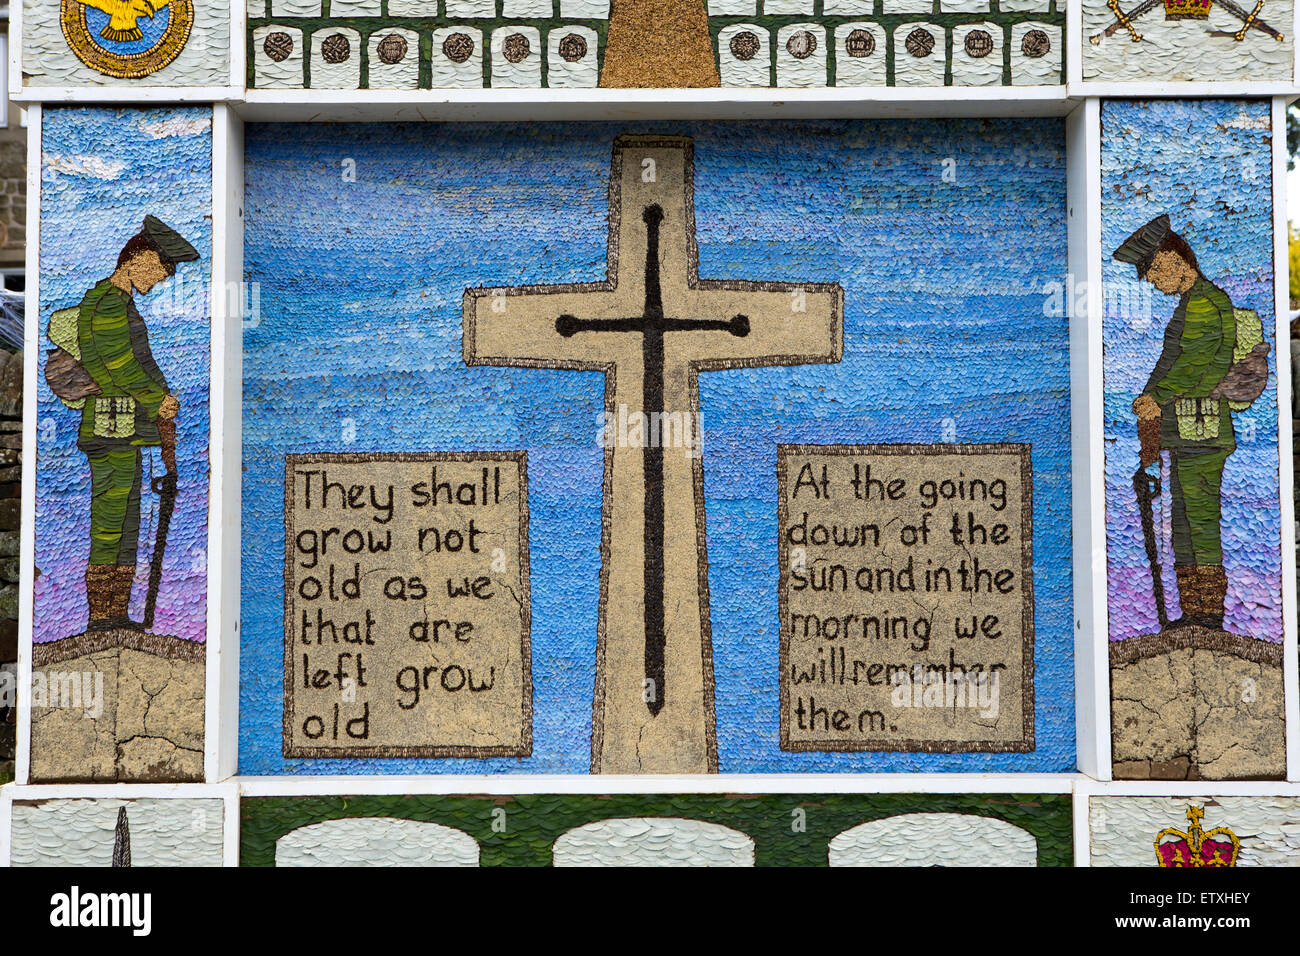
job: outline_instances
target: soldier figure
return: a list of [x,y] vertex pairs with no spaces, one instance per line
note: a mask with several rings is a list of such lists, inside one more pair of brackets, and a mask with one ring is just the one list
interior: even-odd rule
[[1168,626],[1196,626],[1222,630],[1226,584],[1221,541],[1221,486],[1223,469],[1236,444],[1229,402],[1220,396],[1219,388],[1233,363],[1237,339],[1237,319],[1231,299],[1201,273],[1195,254],[1181,236],[1171,230],[1169,216],[1162,215],[1137,230],[1113,253],[1115,260],[1135,265],[1138,276],[1163,293],[1180,297],[1165,333],[1162,352],[1141,395],[1131,405],[1139,421],[1139,434],[1145,430],[1151,439],[1143,441],[1142,466],[1157,462],[1160,448],[1169,451],[1172,501],[1173,546],[1182,615]]
[[180,407],[152,355],[144,322],[134,304],[134,294],[146,294],[175,272],[176,263],[199,259],[198,253],[185,239],[153,216],[146,216],[142,231],[130,239],[120,253],[114,272],[87,292],[79,306],[77,337],[81,364],[99,390],[83,406],[77,446],[87,455],[91,473],[90,553],[86,576],[90,631],[135,626],[128,615],[136,564],[142,472],[142,449],[161,445],[159,422],[174,420]]

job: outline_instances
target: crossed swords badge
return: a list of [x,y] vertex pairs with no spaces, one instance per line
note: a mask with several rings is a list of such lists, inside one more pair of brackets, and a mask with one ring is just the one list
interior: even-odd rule
[[[1281,33],[1259,18],[1265,0],[1257,0],[1252,10],[1248,12],[1232,0],[1194,0],[1190,3],[1185,0],[1144,0],[1127,12],[1120,7],[1120,0],[1107,0],[1107,5],[1116,19],[1105,30],[1090,37],[1090,42],[1094,45],[1122,30],[1127,30],[1133,42],[1141,42],[1143,38],[1132,22],[1161,5],[1166,7],[1166,19],[1204,19],[1211,5],[1215,4],[1241,21],[1241,29],[1234,33],[1210,32],[1214,36],[1231,36],[1235,41],[1242,42],[1250,29],[1256,29],[1269,35],[1279,42],[1285,39]],[[1171,12],[1173,7],[1195,9],[1187,15]]]

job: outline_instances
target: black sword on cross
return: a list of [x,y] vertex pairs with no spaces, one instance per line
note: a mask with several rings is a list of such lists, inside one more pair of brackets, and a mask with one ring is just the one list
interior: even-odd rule
[[[647,228],[647,247],[645,269],[645,302],[643,314],[638,317],[607,319],[580,319],[572,315],[561,315],[555,322],[556,331],[566,338],[582,332],[633,332],[643,335],[643,413],[652,427],[657,421],[661,433],[665,403],[664,391],[665,333],[679,331],[720,330],[745,338],[750,330],[749,318],[743,314],[721,320],[669,318],[665,316],[660,283],[660,227],[665,216],[661,205],[647,205],[642,216]],[[665,699],[664,671],[665,667],[664,516],[663,450],[659,432],[650,434],[643,448],[644,464],[644,657],[645,677],[654,693],[646,702],[651,715],[659,714]]]

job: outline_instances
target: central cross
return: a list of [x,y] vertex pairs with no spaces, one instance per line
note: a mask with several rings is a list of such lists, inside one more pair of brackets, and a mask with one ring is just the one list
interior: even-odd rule
[[465,364],[602,371],[606,377],[606,418],[601,581],[592,741],[592,772],[717,772],[702,459],[699,428],[698,372],[724,369],[837,362],[842,354],[843,290],[836,284],[699,280],[694,212],[693,146],[690,138],[651,136],[623,136],[615,141],[609,192],[608,278],[606,282],[469,289],[465,293],[463,349]]

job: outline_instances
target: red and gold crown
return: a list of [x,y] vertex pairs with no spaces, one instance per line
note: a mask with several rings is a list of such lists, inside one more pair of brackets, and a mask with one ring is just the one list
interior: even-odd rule
[[1199,824],[1205,812],[1201,807],[1189,806],[1186,813],[1190,825],[1185,832],[1172,827],[1161,830],[1155,840],[1154,847],[1160,866],[1171,868],[1198,867],[1235,867],[1240,849],[1240,841],[1228,827],[1217,827],[1205,832]]
[[1213,0],[1164,0],[1165,20],[1207,20]]

